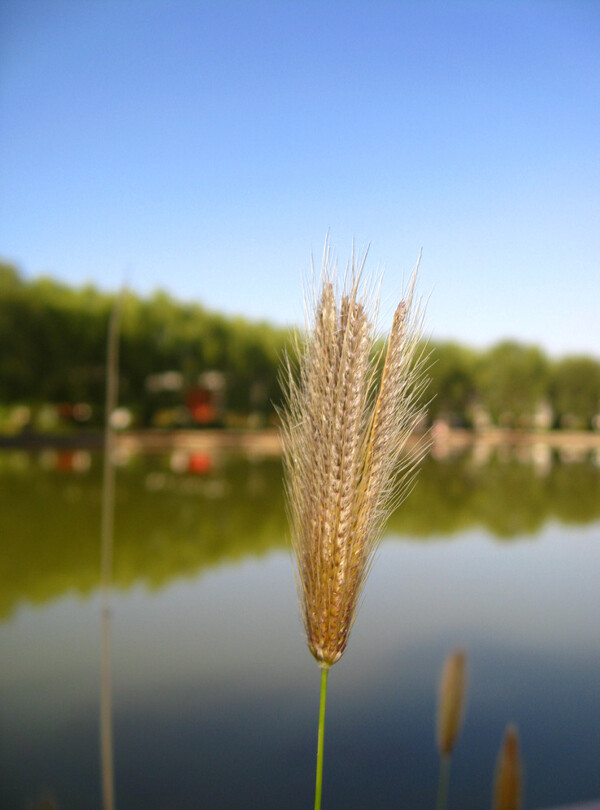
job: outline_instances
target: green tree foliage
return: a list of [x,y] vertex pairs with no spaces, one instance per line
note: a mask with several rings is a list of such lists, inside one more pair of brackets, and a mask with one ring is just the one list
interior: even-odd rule
[[[291,338],[290,331],[210,312],[201,305],[179,302],[163,291],[144,299],[128,292],[121,298],[122,314],[120,376],[120,400],[135,412],[143,425],[158,408],[183,405],[186,391],[207,371],[218,371],[224,376],[223,407],[229,412],[270,414],[282,398],[277,378],[281,359]],[[102,417],[107,324],[115,298],[90,286],[74,289],[48,278],[25,280],[12,265],[0,263],[0,406],[12,403],[90,402],[99,421]],[[431,381],[422,396],[429,404],[429,420],[444,419],[454,426],[470,425],[476,408],[490,417],[492,423],[510,426],[528,426],[540,404],[550,405],[557,425],[589,428],[600,407],[600,362],[588,357],[571,357],[552,363],[539,348],[506,341],[486,351],[475,351],[454,343],[436,343],[423,349],[430,357],[428,375]],[[177,392],[149,392],[148,377],[174,370],[183,376],[183,388]]]
[[429,415],[432,420],[442,418],[454,425],[461,426],[467,422],[469,410],[475,396],[475,379],[476,353],[455,343],[436,344],[431,347],[429,372],[430,382],[424,396],[431,400],[429,407]]
[[508,341],[499,344],[481,355],[475,371],[475,383],[480,404],[487,410],[495,422],[508,426],[517,426],[526,424],[542,401],[548,398],[549,389],[549,361],[539,348]]
[[21,284],[18,270],[13,266],[5,262],[0,261],[0,296],[9,293]]
[[600,364],[587,357],[568,357],[557,363],[552,370],[550,388],[550,395],[558,422],[568,426],[589,428],[593,418],[600,410]]
[[[280,397],[276,371],[290,332],[262,323],[251,323],[242,318],[229,318],[209,312],[199,305],[178,302],[162,291],[146,300],[129,293],[123,295],[120,369],[121,379],[121,401],[147,416],[156,403],[148,392],[147,381],[150,375],[175,370],[183,374],[185,388],[196,384],[201,373],[214,370],[224,373],[226,406],[230,410],[245,412],[252,410],[268,413]],[[101,293],[92,287],[73,289],[46,278],[26,282],[10,265],[0,265],[0,402],[89,402],[101,409],[104,395],[104,370],[107,323],[116,296]]]

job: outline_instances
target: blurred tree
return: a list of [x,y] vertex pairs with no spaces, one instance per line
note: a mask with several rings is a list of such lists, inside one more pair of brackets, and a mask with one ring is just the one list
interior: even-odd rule
[[[164,291],[158,291],[145,300],[128,291],[122,295],[121,368],[120,400],[133,410],[142,424],[149,424],[156,408],[184,406],[186,390],[198,386],[205,372],[218,371],[224,380],[223,405],[228,412],[243,415],[253,412],[269,418],[282,397],[277,374],[286,348],[292,345],[293,331],[210,312],[200,305],[179,302]],[[89,402],[98,423],[103,418],[105,349],[108,318],[116,296],[103,293],[90,285],[73,289],[50,278],[25,279],[13,265],[0,262],[0,404],[22,403],[26,404]],[[560,421],[588,427],[599,407],[600,363],[587,357],[567,358],[551,366],[541,350],[506,341],[483,353],[450,342],[423,348],[431,356],[427,374],[431,381],[421,398],[429,404],[429,420],[444,418],[454,425],[470,424],[475,407],[503,425],[526,425],[542,401],[549,401]],[[183,377],[179,391],[158,396],[149,389],[148,378],[173,370]]]
[[428,374],[430,381],[424,395],[425,399],[431,400],[429,408],[429,417],[432,421],[438,418],[443,418],[453,425],[462,426],[468,423],[469,410],[475,394],[475,370],[477,357],[475,352],[455,343],[434,344],[431,350]]
[[0,260],[0,296],[13,291],[21,285],[21,280],[17,269],[13,266]]
[[552,369],[550,388],[550,395],[553,408],[559,424],[565,426],[587,428],[591,426],[593,418],[600,412],[600,363],[588,357],[567,357],[555,364]]
[[539,348],[521,345],[510,340],[499,344],[481,355],[476,368],[476,383],[478,399],[496,422],[505,426],[513,426],[530,424],[538,406],[548,397],[549,387],[549,361]]

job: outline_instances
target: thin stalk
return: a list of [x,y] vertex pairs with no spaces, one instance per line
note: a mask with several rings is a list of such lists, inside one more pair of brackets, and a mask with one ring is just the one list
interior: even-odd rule
[[101,761],[103,806],[104,810],[115,810],[115,801],[111,678],[111,645],[110,638],[111,628],[110,595],[112,580],[115,485],[115,469],[113,461],[114,447],[114,436],[111,421],[111,416],[118,402],[118,377],[119,359],[118,348],[120,325],[120,300],[117,300],[111,313],[108,332],[106,372],[107,381],[105,407],[104,444],[104,461],[102,489],[101,536],[101,583],[102,603],[101,626],[101,672],[100,727]]
[[446,810],[448,794],[451,758],[451,754],[445,754],[441,756],[439,783],[436,810]]
[[322,667],[321,672],[320,706],[319,715],[318,741],[315,797],[314,810],[320,810],[321,806],[323,767],[324,734],[325,724],[325,714],[327,687],[328,667]]

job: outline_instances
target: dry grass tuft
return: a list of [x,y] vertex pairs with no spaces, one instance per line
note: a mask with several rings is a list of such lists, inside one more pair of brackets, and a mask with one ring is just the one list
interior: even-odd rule
[[375,342],[373,282],[364,277],[364,259],[357,269],[353,258],[342,280],[325,247],[320,287],[308,307],[308,329],[296,345],[297,366],[288,360],[282,378],[287,403],[281,415],[286,487],[303,617],[310,650],[321,666],[327,668],[338,661],[345,650],[363,585],[389,513],[406,497],[413,481],[417,465],[426,450],[425,440],[408,446],[407,441],[424,414],[419,402],[425,383],[423,374],[425,358],[418,348],[422,316],[420,306],[412,306],[416,269],[405,298],[396,309],[384,359],[382,376],[378,382]]

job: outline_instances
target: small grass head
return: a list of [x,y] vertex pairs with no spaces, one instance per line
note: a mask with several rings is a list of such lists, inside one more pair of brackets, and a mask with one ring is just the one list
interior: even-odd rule
[[497,761],[495,777],[493,803],[493,810],[521,810],[522,804],[522,770],[518,731],[514,724],[509,724],[506,729]]
[[449,654],[445,661],[440,681],[438,710],[437,739],[439,752],[442,757],[451,755],[454,748],[463,722],[467,687],[467,657],[465,649],[459,649]]

